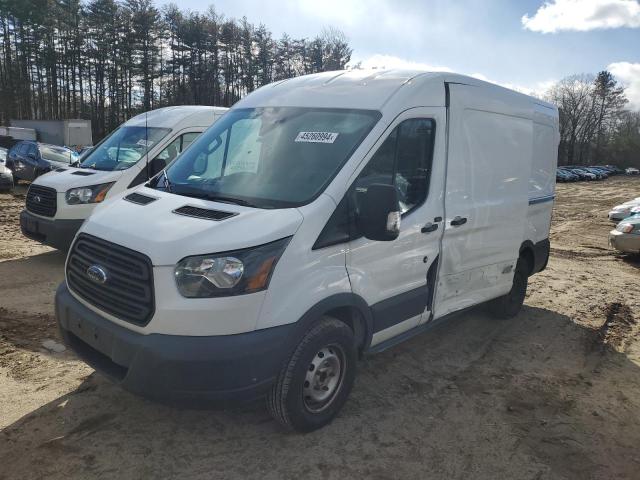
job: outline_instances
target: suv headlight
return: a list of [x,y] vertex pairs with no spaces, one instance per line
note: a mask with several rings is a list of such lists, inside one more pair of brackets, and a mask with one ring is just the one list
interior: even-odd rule
[[91,186],[75,188],[71,189],[66,192],[66,200],[67,204],[71,205],[95,203],[99,203],[104,200],[109,189],[113,186],[115,182],[108,183]]
[[257,292],[267,288],[275,266],[292,237],[288,237],[277,241],[251,248],[217,254],[186,257],[177,264],[175,270],[176,284],[181,295],[188,298],[203,298],[238,295]]

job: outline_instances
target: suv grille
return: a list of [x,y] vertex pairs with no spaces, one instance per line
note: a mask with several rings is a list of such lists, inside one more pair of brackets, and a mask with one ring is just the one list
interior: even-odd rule
[[27,192],[26,201],[26,207],[28,211],[40,215],[50,217],[54,217],[57,209],[57,194],[55,189],[32,184]]
[[[85,234],[80,234],[74,243],[68,257],[66,272],[68,287],[88,302],[120,319],[141,326],[147,325],[155,310],[154,298],[152,264],[148,257],[140,253],[110,242]],[[93,275],[88,271],[92,267],[96,267]]]

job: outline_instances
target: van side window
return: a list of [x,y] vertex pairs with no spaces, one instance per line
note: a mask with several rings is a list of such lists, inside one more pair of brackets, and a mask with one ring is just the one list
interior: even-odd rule
[[154,176],[168,165],[189,145],[196,139],[200,132],[189,132],[191,133],[186,133],[178,137],[163,149],[152,161],[150,168],[150,177]]
[[367,191],[368,186],[376,183],[395,184],[402,213],[407,214],[426,200],[428,193],[435,135],[435,122],[431,119],[411,119],[403,122],[392,131],[361,172],[325,226],[312,249],[317,249],[353,240],[362,236],[357,226],[358,209],[358,197]]
[[182,135],[182,141],[181,148],[180,152],[184,151],[200,134],[202,132],[189,132],[191,133],[186,133]]
[[397,190],[402,213],[405,214],[424,202],[428,193],[434,141],[435,123],[432,119],[411,119],[403,122],[394,129],[373,156],[355,181],[356,209],[358,193],[364,193],[369,185],[377,183],[394,184]]

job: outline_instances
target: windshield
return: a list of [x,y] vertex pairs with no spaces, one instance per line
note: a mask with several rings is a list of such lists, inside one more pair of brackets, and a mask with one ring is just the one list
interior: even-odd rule
[[171,129],[139,126],[123,126],[116,130],[88,153],[81,162],[80,167],[106,171],[125,170],[132,166],[165,136],[169,133]]
[[50,161],[65,163],[69,164],[77,159],[75,153],[68,149],[61,147],[50,146],[46,145],[40,144],[40,152],[43,159]]
[[169,190],[174,193],[266,208],[294,207],[306,204],[322,191],[379,119],[380,112],[364,110],[283,107],[231,110],[196,140],[154,183],[156,188]]

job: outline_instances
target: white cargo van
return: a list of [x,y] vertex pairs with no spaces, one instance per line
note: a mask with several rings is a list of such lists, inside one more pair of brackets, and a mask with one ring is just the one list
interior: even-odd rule
[[265,86],[240,101],[158,177],[132,192],[124,193],[95,212],[82,227],[68,255],[65,280],[56,293],[57,319],[67,343],[87,362],[133,392],[160,399],[251,399],[266,394],[270,411],[284,425],[304,432],[325,425],[341,409],[353,385],[358,355],[385,349],[450,318],[452,313],[487,301],[495,316],[513,317],[523,304],[529,276],[543,269],[547,263],[559,134],[557,109],[548,103],[472,78],[453,74],[400,71],[322,73]]
[[89,216],[97,204],[125,190],[141,184],[163,169],[202,132],[225,113],[226,108],[201,106],[177,106],[157,109],[134,117],[119,127],[81,159],[78,168],[68,167],[58,168],[50,173],[40,176],[31,185],[26,196],[26,207],[21,214],[21,228],[24,235],[58,249],[67,249],[84,220]]

